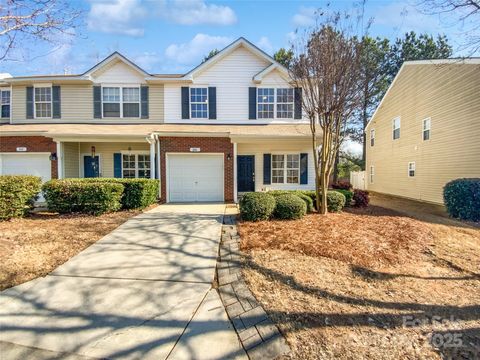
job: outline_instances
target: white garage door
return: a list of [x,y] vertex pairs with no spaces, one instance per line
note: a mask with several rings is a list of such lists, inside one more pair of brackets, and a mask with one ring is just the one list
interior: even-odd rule
[[169,197],[168,202],[180,202],[223,201],[224,196],[223,183],[224,176],[223,163],[223,154],[216,155],[194,154],[167,154],[167,160],[168,164],[167,183]]
[[[43,182],[47,181],[51,179],[51,163],[49,159],[49,154],[21,153],[23,154],[0,154],[0,175],[29,175],[40,176]],[[43,197],[38,198],[39,203],[44,201]]]

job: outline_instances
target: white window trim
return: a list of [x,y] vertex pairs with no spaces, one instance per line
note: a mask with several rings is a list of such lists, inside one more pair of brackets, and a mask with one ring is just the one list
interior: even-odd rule
[[[8,119],[12,118],[11,117],[12,107],[11,105],[12,101],[12,93],[11,88],[3,88],[5,89],[0,88],[0,119],[7,119],[7,117],[3,117],[1,116],[2,108],[4,105],[8,105],[9,107],[9,115]],[[3,104],[3,100],[2,95],[3,92],[9,92],[9,103],[7,104]]]
[[[128,119],[140,119],[142,115],[141,112],[141,84],[101,84],[101,102],[102,106],[101,111],[102,119],[114,119],[125,118],[123,115],[123,88],[139,88],[139,102],[138,100],[139,108],[139,117],[125,117]],[[103,102],[103,88],[120,88],[120,102],[119,100],[120,107],[120,117],[105,117],[104,114],[104,106],[103,108],[104,103],[117,103],[115,102]],[[129,101],[124,103],[137,103]]]
[[[33,95],[34,115],[34,119],[53,119],[53,93],[52,84],[50,83],[48,83],[43,84],[34,84],[33,91]],[[36,106],[37,102],[35,98],[35,89],[38,88],[50,88],[50,102],[42,101],[37,103],[50,103],[50,110],[51,116],[47,117],[38,117],[37,114]]]
[[[134,150],[130,151],[126,150],[121,150],[121,177],[124,178],[123,173],[124,168],[123,165],[123,155],[135,155],[135,179],[139,179],[138,174],[139,169],[138,164],[138,155],[147,155],[151,156],[149,151],[139,150]],[[151,161],[148,162],[149,165],[148,170],[152,171],[150,164],[151,164]],[[150,178],[149,176],[148,179]]]
[[[266,86],[256,87],[256,119],[261,120],[291,120],[295,119],[295,89],[291,87],[282,87]],[[258,115],[259,111],[258,110],[259,106],[258,97],[258,89],[274,89],[274,97],[273,106],[274,104],[273,113],[273,118],[262,118],[260,119]],[[278,103],[277,100],[277,90],[280,89],[293,89],[293,100],[291,104],[294,105],[293,106],[292,117],[290,118],[277,117],[277,104],[289,104],[291,103]],[[273,104],[271,103],[260,103],[263,104]]]
[[[416,173],[416,166],[415,162],[409,162],[407,168],[407,173],[408,177],[415,177]],[[410,175],[410,171],[413,171],[414,173],[414,175]],[[410,165],[413,165],[413,167],[411,170]]]
[[[271,153],[271,169],[270,173],[271,185],[291,185],[300,184],[301,178],[300,180],[301,174],[300,175],[301,165],[301,154],[297,152],[280,152],[276,153]],[[284,157],[284,163],[283,172],[284,170],[283,178],[283,182],[279,183],[274,183],[273,180],[273,170],[277,170],[281,168],[273,168],[273,155],[283,155]],[[298,155],[299,159],[298,164],[298,168],[288,168],[287,165],[287,155]],[[298,182],[294,183],[288,183],[287,180],[287,170],[296,170],[294,169],[298,169]]]
[[[371,129],[370,132],[370,145],[372,148],[375,144],[375,129]],[[373,146],[372,143],[372,139],[373,141]]]
[[[394,133],[396,129],[401,129],[401,118],[402,117],[398,116],[392,119],[392,140],[398,140],[400,137],[400,136],[396,139],[394,137]],[[395,120],[398,120],[399,126],[398,124],[398,128],[395,128]]]
[[[431,134],[431,118],[429,117],[422,119],[422,141],[428,141],[430,140]],[[429,138],[426,140],[424,138],[425,131],[429,130]],[[425,130],[425,124],[427,120],[429,125],[427,130],[426,128]]]
[[372,164],[370,167],[370,172],[369,176],[370,174],[369,179],[371,184],[375,183],[374,182],[374,175],[375,175],[374,171],[374,167]]
[[[209,118],[209,95],[208,86],[206,85],[197,85],[195,86],[190,86],[189,89],[189,115],[190,119],[195,120],[208,120]],[[192,102],[191,99],[191,93],[192,89],[196,89],[198,88],[204,88],[207,90],[206,92],[207,116],[202,118],[195,117],[194,119],[192,116],[192,104],[205,104],[201,102]]]

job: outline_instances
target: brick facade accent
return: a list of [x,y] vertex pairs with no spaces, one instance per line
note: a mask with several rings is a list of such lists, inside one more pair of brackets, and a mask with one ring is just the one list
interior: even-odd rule
[[[233,145],[229,138],[207,137],[161,137],[160,140],[161,162],[161,188],[162,200],[166,202],[166,153],[178,152],[179,153],[189,153],[191,147],[197,147],[201,149],[201,153],[224,153],[224,196],[225,202],[234,202],[234,172]],[[226,157],[230,154],[230,160]]]
[[[46,137],[38,136],[0,136],[0,153],[5,152],[10,152],[15,153],[17,147],[26,147],[28,152],[47,152],[52,153],[56,152],[56,143],[51,139]],[[58,177],[57,169],[58,171],[57,160],[51,162],[51,175],[52,179]]]

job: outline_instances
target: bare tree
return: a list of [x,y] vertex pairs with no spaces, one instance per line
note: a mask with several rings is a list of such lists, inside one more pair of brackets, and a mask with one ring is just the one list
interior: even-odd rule
[[449,26],[460,25],[463,33],[462,36],[463,40],[460,49],[468,52],[468,55],[472,55],[480,51],[480,0],[417,0],[417,6],[424,14],[431,15],[438,15],[445,26]]
[[7,0],[0,3],[0,60],[6,59],[8,54],[14,49],[20,47],[25,48],[25,41],[32,40],[37,40],[49,42],[54,42],[55,37],[61,34],[72,35],[76,34],[74,30],[78,25],[78,20],[83,12],[71,7],[71,2],[64,0]]
[[[329,179],[333,169],[336,155],[346,134],[348,123],[352,113],[357,108],[360,99],[358,86],[360,73],[361,43],[353,33],[355,26],[347,15],[335,14],[322,22],[317,20],[317,26],[306,33],[294,46],[294,56],[290,72],[295,86],[303,88],[303,100],[302,105],[305,114],[309,119],[312,136],[312,144],[315,166],[317,208],[321,214],[327,214],[327,194]],[[320,136],[322,140],[320,144],[316,141]]]

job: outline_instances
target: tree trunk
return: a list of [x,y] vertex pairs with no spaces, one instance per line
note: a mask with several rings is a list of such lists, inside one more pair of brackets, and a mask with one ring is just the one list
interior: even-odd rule
[[333,176],[333,183],[336,183],[338,180],[338,174],[339,156],[339,149],[336,153],[334,165]]
[[317,211],[319,211],[320,207],[320,193],[319,168],[318,153],[316,136],[316,132],[312,127],[312,148],[314,160],[315,172],[315,203]]
[[329,165],[328,162],[329,157],[328,156],[331,150],[331,134],[329,134],[329,130],[326,128],[323,129],[323,139],[321,155],[320,174],[320,185],[321,201],[319,212],[321,214],[328,214],[327,199],[327,194],[329,178],[328,177],[329,175],[327,170]]

